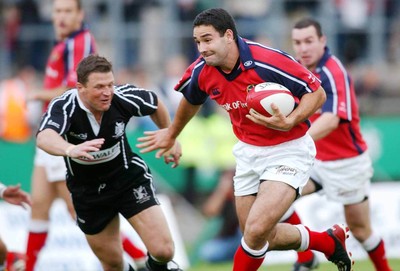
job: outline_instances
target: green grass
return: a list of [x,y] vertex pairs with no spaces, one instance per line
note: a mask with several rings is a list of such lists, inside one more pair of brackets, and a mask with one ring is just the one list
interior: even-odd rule
[[[186,271],[232,271],[232,263],[218,264],[210,264],[200,263],[194,266]],[[371,262],[367,260],[356,260],[354,267],[354,271],[375,271]],[[292,266],[291,264],[284,264],[280,265],[262,266],[258,271],[290,271]],[[337,271],[336,267],[330,262],[323,262],[320,266],[316,271]],[[390,259],[390,263],[393,270],[400,270],[400,259]]]

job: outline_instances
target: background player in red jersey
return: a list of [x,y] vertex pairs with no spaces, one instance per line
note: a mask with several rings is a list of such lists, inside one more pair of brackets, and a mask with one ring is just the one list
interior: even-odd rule
[[[96,51],[96,44],[94,38],[84,24],[84,12],[82,8],[82,4],[80,0],[54,0],[53,5],[52,16],[55,35],[58,42],[53,48],[47,62],[44,81],[44,90],[35,92],[31,95],[31,99],[43,101],[45,103],[44,110],[52,99],[60,95],[69,88],[75,87],[77,80],[75,71],[77,66],[81,59]],[[32,209],[27,248],[26,255],[27,253],[26,271],[33,271],[39,253],[45,244],[47,238],[49,225],[49,210],[54,200],[58,197],[62,198],[66,203],[68,210],[73,218],[75,218],[75,212],[73,208],[70,196],[65,183],[66,168],[62,157],[56,157],[48,154],[37,148],[35,158],[34,169],[32,179]],[[146,254],[132,243],[127,237],[123,236],[123,246],[126,252],[134,259],[138,267],[144,268]]]
[[[313,192],[322,186],[328,199],[342,203],[344,207],[345,218],[351,232],[367,252],[377,271],[391,271],[386,258],[383,240],[377,234],[372,231],[370,218],[369,199],[369,188],[373,170],[367,147],[360,130],[360,120],[353,82],[343,65],[327,48],[327,42],[320,25],[316,20],[306,18],[297,22],[292,29],[292,40],[296,58],[319,78],[328,98],[321,109],[310,118],[312,122],[309,133],[316,143],[317,152],[315,165],[311,172],[311,182],[304,191],[306,193]],[[297,263],[297,270],[312,270],[312,262],[306,263]]]
[[[6,186],[0,182],[0,199],[2,199],[9,203],[17,205],[22,205],[20,206],[24,207],[24,204],[31,205],[31,201],[30,196],[29,194],[20,189],[20,185],[12,186]],[[6,267],[5,265],[6,257],[8,257],[8,253],[7,248],[3,241],[2,241],[0,237],[0,271],[4,271]],[[10,267],[12,263],[8,262],[7,263],[8,267]]]
[[[193,38],[201,55],[187,70],[176,87],[183,95],[172,124],[166,129],[148,132],[139,141],[138,147],[142,148],[142,152],[158,150],[155,156],[159,157],[173,146],[177,137],[208,97],[214,100],[229,113],[234,133],[239,140],[233,150],[236,160],[236,171],[234,179],[234,190],[237,212],[243,237],[234,257],[233,271],[254,271],[259,269],[268,250],[311,249],[323,252],[329,260],[335,263],[339,270],[351,270],[352,262],[345,247],[346,229],[336,225],[324,232],[315,232],[302,225],[278,224],[279,220],[295,200],[308,180],[315,154],[315,146],[313,140],[307,133],[307,120],[325,101],[325,93],[316,77],[293,58],[282,52],[242,38],[238,35],[233,18],[223,9],[217,8],[203,11],[194,19]],[[297,99],[297,107],[287,118],[274,106],[275,114],[269,118],[260,115],[247,107],[246,102],[247,90],[257,84],[265,81],[278,83],[287,87]]]

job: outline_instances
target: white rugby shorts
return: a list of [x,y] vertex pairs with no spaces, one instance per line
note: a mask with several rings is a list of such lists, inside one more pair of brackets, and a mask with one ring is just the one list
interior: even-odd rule
[[62,156],[55,156],[51,155],[39,148],[36,148],[34,163],[35,166],[40,166],[44,167],[46,172],[48,181],[50,182],[65,181],[66,177],[66,171],[67,171],[64,160]]
[[258,146],[250,145],[240,141],[233,147],[233,153],[236,158],[236,173],[234,177],[234,186],[235,196],[241,196],[250,195],[258,192],[260,180],[270,180],[284,182],[301,192],[304,186],[307,182],[309,178],[309,173],[315,159],[316,151],[314,142],[309,134],[298,139],[272,146]]
[[322,192],[325,193],[328,199],[344,204],[353,204],[361,202],[369,195],[370,181],[373,174],[373,169],[370,157],[367,151],[358,156],[350,158],[331,161],[324,161],[316,160],[314,168],[311,171],[311,178],[315,181],[321,184],[323,188]]

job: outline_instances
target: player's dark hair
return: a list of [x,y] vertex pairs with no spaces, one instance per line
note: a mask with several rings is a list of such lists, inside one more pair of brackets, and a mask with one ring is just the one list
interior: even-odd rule
[[293,28],[296,29],[301,29],[306,28],[310,26],[313,26],[316,30],[318,37],[323,37],[322,28],[319,22],[313,19],[309,18],[304,18],[295,23],[295,24]]
[[81,61],[78,65],[77,70],[76,68],[77,76],[77,81],[83,85],[84,85],[88,82],[88,78],[90,74],[95,72],[106,73],[112,71],[112,64],[106,58],[96,55],[90,55],[81,60]]
[[82,1],[80,0],[76,0],[77,6],[79,11],[80,10],[82,9]]
[[[77,9],[80,10],[82,9],[82,1],[80,0],[75,0],[75,1],[77,5]],[[55,0],[52,1],[54,2]]]
[[219,33],[222,37],[228,29],[231,29],[233,32],[235,40],[238,34],[235,23],[233,17],[225,10],[221,8],[213,8],[203,11],[197,15],[193,22],[193,27],[204,25],[212,25]]

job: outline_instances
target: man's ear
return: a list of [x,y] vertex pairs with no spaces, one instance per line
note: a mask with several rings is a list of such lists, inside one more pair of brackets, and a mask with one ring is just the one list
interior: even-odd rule
[[77,90],[80,91],[84,88],[84,85],[79,82],[77,82],[76,85]]
[[327,43],[327,38],[324,34],[323,37],[322,35],[320,39],[321,41],[324,45],[325,47]]
[[225,34],[229,41],[234,41],[235,39],[235,37],[233,31],[231,29],[227,29],[225,33]]

